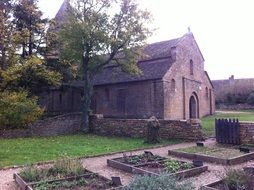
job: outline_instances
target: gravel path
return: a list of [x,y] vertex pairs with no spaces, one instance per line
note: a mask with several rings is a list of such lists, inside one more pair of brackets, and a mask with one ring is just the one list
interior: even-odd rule
[[[126,185],[132,179],[133,175],[107,166],[107,159],[121,157],[122,153],[111,155],[84,159],[82,160],[83,164],[87,169],[100,174],[110,179],[112,176],[119,176],[121,179],[123,184]],[[225,166],[208,163],[204,163],[209,167],[207,172],[205,172],[198,176],[187,179],[192,181],[195,186],[195,189],[199,189],[199,187],[208,183],[218,180],[224,173],[226,168]],[[14,173],[19,171],[21,169],[11,169],[7,170],[0,170],[0,190],[17,190],[18,188],[14,182],[12,177]],[[151,151],[155,154],[157,154],[165,157],[172,158],[167,155],[168,150],[187,147],[196,145],[193,143],[183,143],[175,145],[170,145],[165,147],[150,149],[145,149]],[[239,165],[234,166],[234,168],[239,168],[245,166],[254,165],[254,161],[253,161]],[[213,145],[216,141],[210,139],[205,142],[205,146]],[[132,151],[132,154],[141,153],[144,151]],[[186,161],[186,159],[182,159],[180,160]]]

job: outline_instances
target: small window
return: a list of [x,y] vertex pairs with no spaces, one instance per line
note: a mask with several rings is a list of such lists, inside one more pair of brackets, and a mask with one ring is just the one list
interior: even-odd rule
[[190,60],[190,75],[194,75],[193,61],[194,60]]
[[175,92],[176,87],[176,83],[174,79],[172,79],[171,82],[171,90]]
[[59,103],[62,104],[62,94],[59,94]]
[[110,95],[109,90],[107,87],[105,90],[105,99],[108,103],[110,99]]
[[206,94],[205,95],[208,100],[209,96],[208,88],[206,86],[205,91]]

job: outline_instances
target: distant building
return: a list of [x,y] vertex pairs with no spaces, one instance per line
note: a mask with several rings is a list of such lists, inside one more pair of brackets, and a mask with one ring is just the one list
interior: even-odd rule
[[213,80],[212,82],[214,86],[216,94],[216,102],[219,103],[231,103],[229,102],[241,103],[241,101],[246,101],[246,100],[248,96],[251,92],[254,92],[254,78],[235,79],[233,74],[229,79],[219,80]]

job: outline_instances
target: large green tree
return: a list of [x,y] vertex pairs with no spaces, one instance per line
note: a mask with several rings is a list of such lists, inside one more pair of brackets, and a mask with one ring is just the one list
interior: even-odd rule
[[24,58],[30,56],[34,54],[41,55],[39,56],[45,55],[46,45],[46,35],[48,23],[48,19],[46,19],[42,18],[42,13],[38,8],[37,4],[39,0],[17,0],[17,2],[14,7],[14,21],[16,29],[17,32],[19,37],[16,38],[16,43],[18,43],[21,50],[21,54],[22,58]]
[[16,50],[16,44],[14,43],[15,35],[15,30],[12,17],[13,15],[13,9],[14,3],[13,5],[13,0],[7,0],[3,1],[0,1],[0,70],[6,70],[8,67],[10,61],[14,58]]
[[140,10],[137,4],[134,0],[72,0],[67,12],[66,21],[61,27],[59,34],[60,50],[60,59],[73,65],[77,64],[77,68],[80,69],[82,78],[84,81],[84,88],[82,126],[85,132],[89,127],[89,114],[93,87],[92,80],[95,75],[102,69],[109,64],[115,64],[122,68],[122,70],[133,74],[139,74],[140,72],[136,64],[142,48],[145,43],[147,38],[151,34],[147,24],[151,19],[149,11]]

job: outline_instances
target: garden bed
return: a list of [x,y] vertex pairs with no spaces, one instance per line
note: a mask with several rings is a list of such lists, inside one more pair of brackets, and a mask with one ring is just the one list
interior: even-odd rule
[[127,172],[132,173],[133,167],[134,167],[146,164],[151,162],[160,161],[166,159],[166,158],[156,155],[151,154],[153,153],[147,152],[142,153],[144,154],[136,155],[129,155],[124,154],[123,157],[116,158],[112,159],[108,159],[107,162],[108,165],[115,168],[120,169]]
[[162,157],[155,155],[150,155],[150,159],[140,159],[140,160],[137,158],[145,158],[144,154],[140,155],[128,156],[119,157],[121,158],[109,159],[107,161],[108,165],[115,168],[131,173],[135,174],[146,175],[159,175],[163,173],[168,173],[169,175],[173,175],[177,177],[190,177],[201,173],[207,170],[209,168],[206,166],[194,166],[193,163],[189,163],[176,160],[172,160]]
[[61,163],[48,168],[28,167],[22,170],[19,174],[15,173],[14,178],[15,181],[22,190],[39,190],[43,189],[52,190],[66,190],[70,189],[81,190],[96,190],[115,189],[119,188],[110,180],[106,178],[83,168],[80,162],[66,161],[66,159],[63,163],[61,160]]
[[179,149],[173,150],[169,150],[168,153],[169,155],[173,155],[173,156],[185,158],[193,160],[200,160],[206,162],[210,162],[225,165],[233,165],[238,164],[249,161],[254,159],[254,152],[248,153],[244,153],[239,151],[239,150],[231,148],[213,147],[212,148],[208,147],[190,147],[188,148]]

